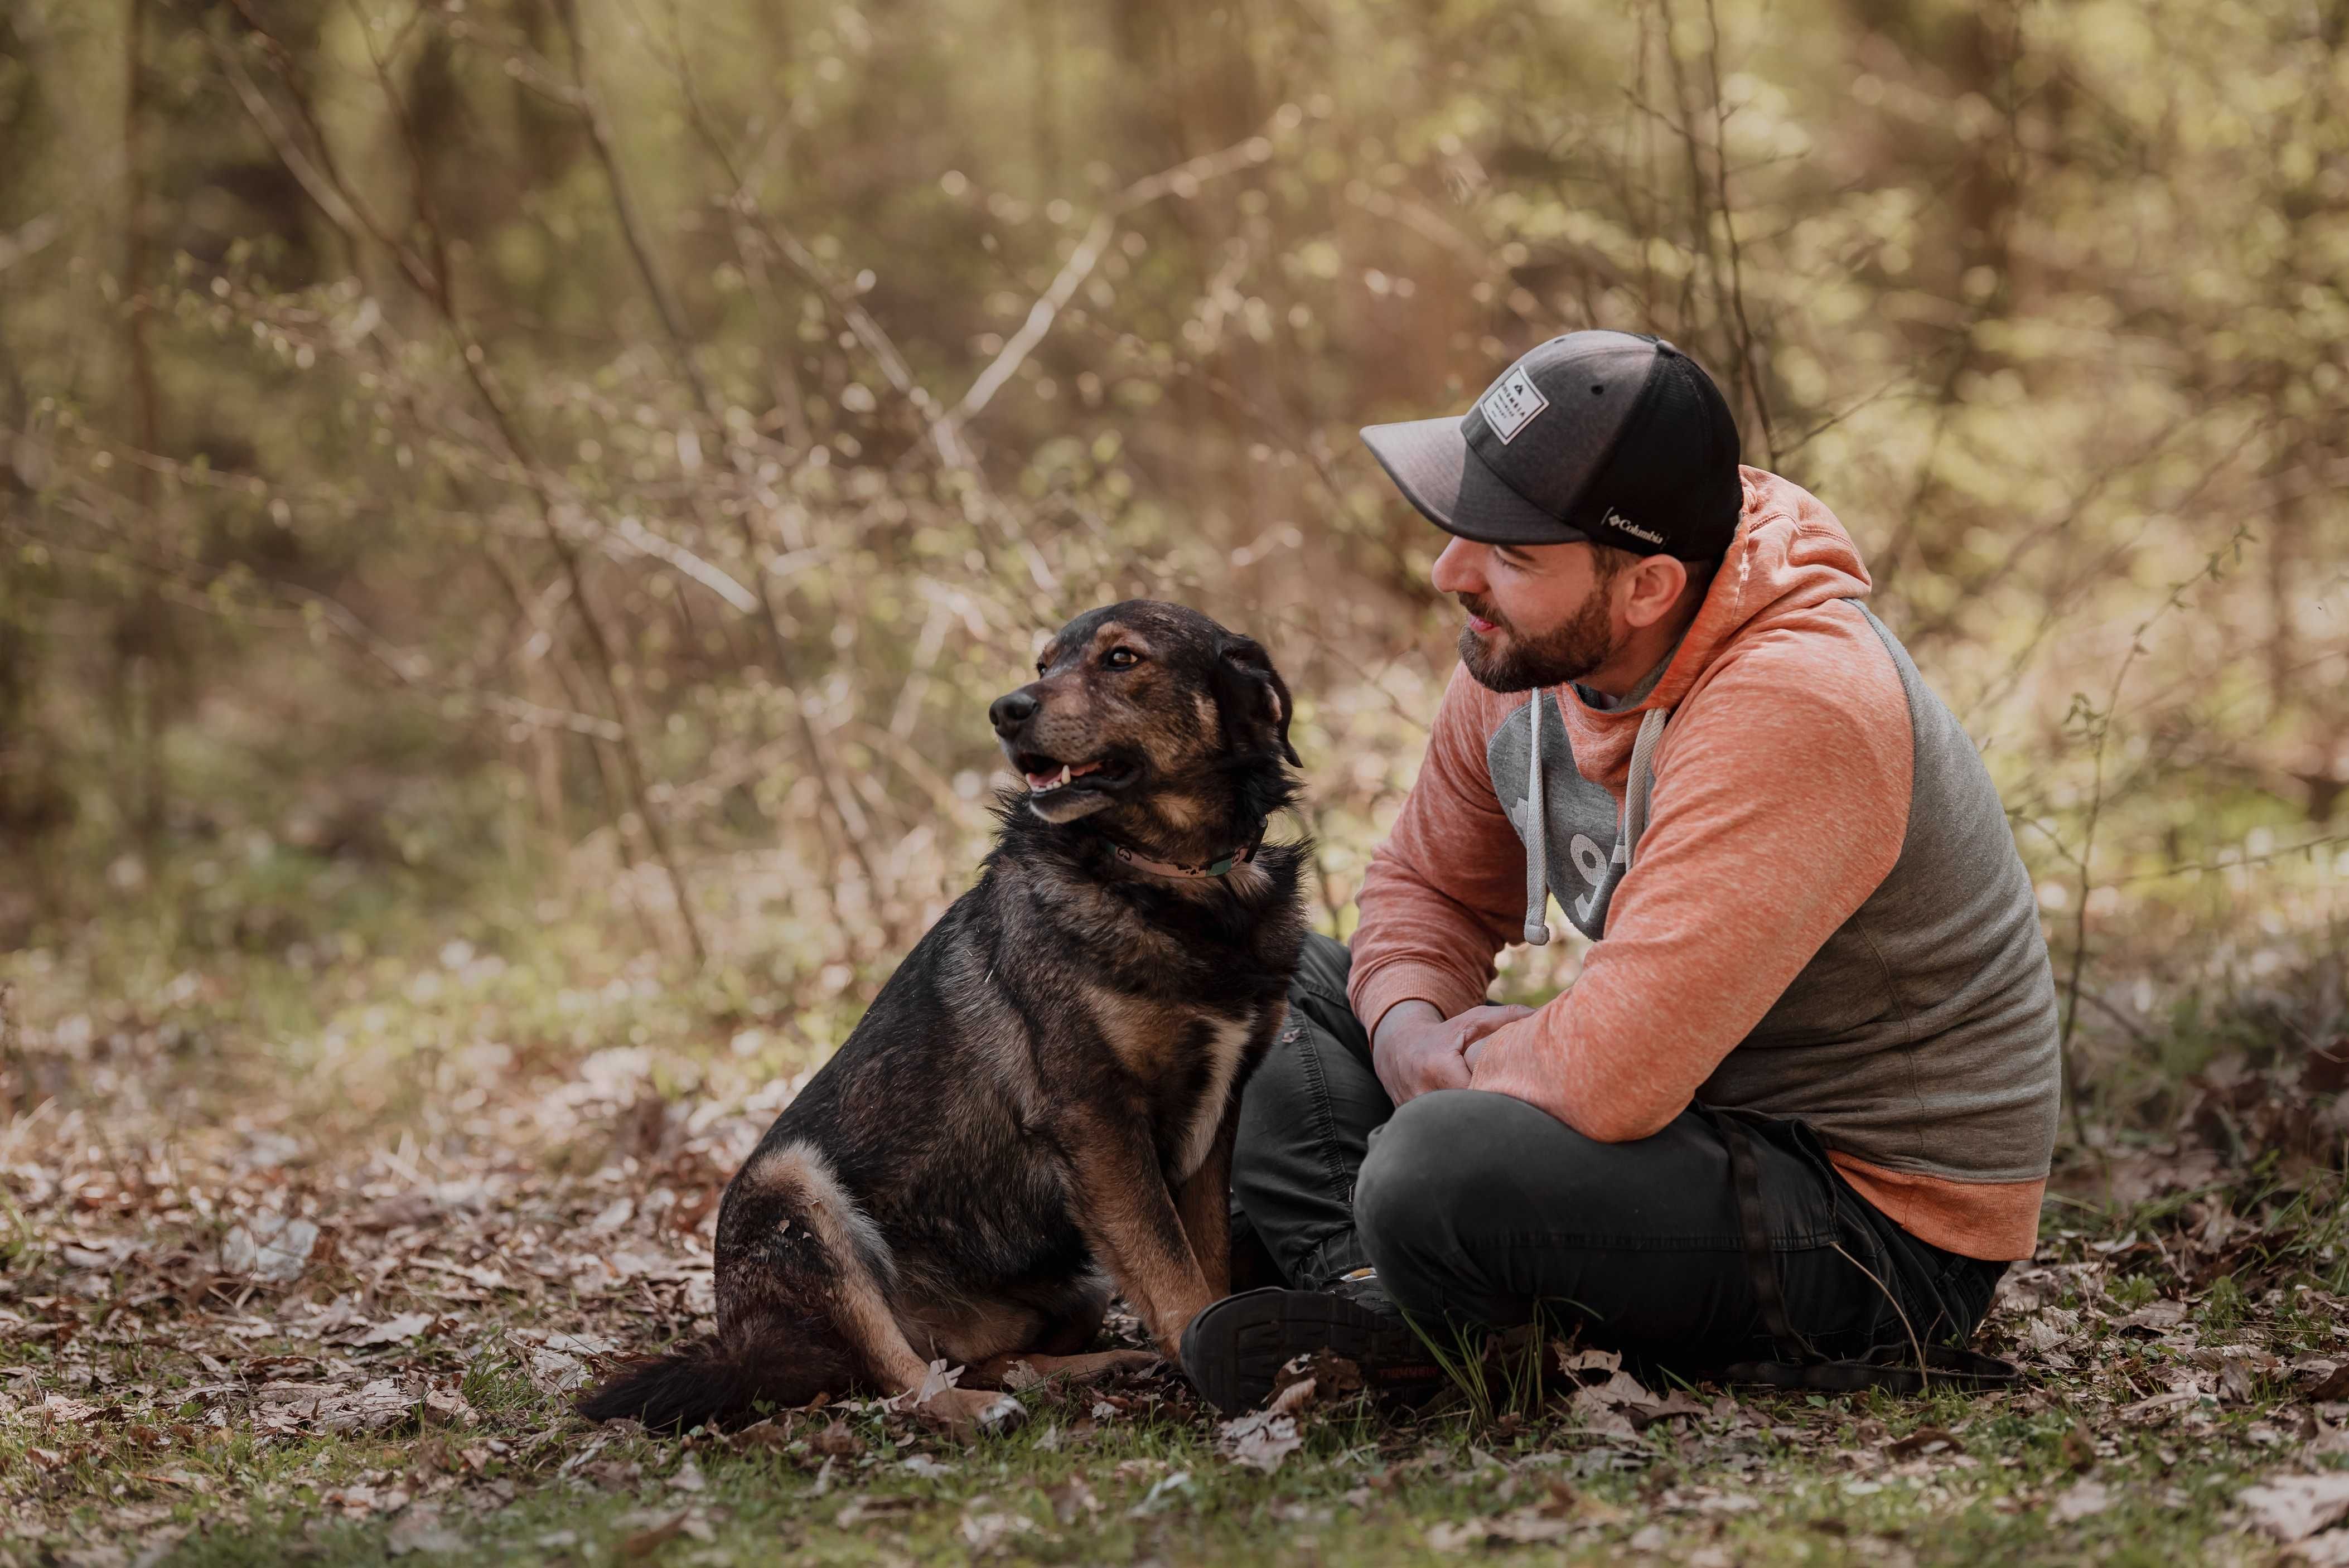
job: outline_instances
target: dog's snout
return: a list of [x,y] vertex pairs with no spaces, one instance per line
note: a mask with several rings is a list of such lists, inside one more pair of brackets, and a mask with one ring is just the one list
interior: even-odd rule
[[990,707],[989,716],[992,726],[999,734],[1008,738],[1035,714],[1040,706],[1040,700],[1030,688],[1023,687],[999,696]]

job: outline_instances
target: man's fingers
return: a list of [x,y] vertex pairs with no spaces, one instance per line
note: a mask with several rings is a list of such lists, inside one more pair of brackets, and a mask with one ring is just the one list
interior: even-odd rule
[[1470,1087],[1470,1075],[1463,1057],[1448,1053],[1439,1063],[1431,1064],[1431,1069],[1417,1088],[1417,1095],[1443,1089],[1464,1088]]
[[1460,1015],[1453,1020],[1457,1040],[1463,1047],[1491,1034],[1520,1018],[1531,1016],[1535,1009],[1517,1006],[1491,1006],[1472,1009]]
[[1470,1075],[1460,1053],[1450,1049],[1437,1048],[1426,1052],[1419,1063],[1420,1069],[1410,1088],[1412,1098],[1439,1089],[1466,1088]]
[[1421,1038],[1390,1042],[1390,1048],[1373,1063],[1381,1083],[1397,1107],[1433,1090],[1468,1087],[1469,1074],[1457,1045],[1446,1031],[1439,1030]]

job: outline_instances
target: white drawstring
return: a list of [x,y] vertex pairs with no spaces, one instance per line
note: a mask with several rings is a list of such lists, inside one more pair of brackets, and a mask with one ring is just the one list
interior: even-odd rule
[[[1526,902],[1523,933],[1528,945],[1547,945],[1552,934],[1545,918],[1549,892],[1547,878],[1546,784],[1544,774],[1542,694],[1537,689],[1526,706],[1531,727],[1530,754],[1526,799]],[[1619,845],[1626,873],[1632,862],[1638,841],[1647,825],[1652,782],[1652,758],[1669,717],[1669,710],[1655,707],[1643,715],[1631,753],[1619,828]]]
[[1652,779],[1652,757],[1668,717],[1667,709],[1651,709],[1643,717],[1635,740],[1627,778],[1621,837],[1626,873],[1631,866],[1638,841],[1647,825]]
[[1526,798],[1527,881],[1524,938],[1529,945],[1547,945],[1552,935],[1545,919],[1548,894],[1547,873],[1546,798],[1543,770],[1542,740],[1543,725],[1542,693],[1537,687],[1526,704],[1532,733]]

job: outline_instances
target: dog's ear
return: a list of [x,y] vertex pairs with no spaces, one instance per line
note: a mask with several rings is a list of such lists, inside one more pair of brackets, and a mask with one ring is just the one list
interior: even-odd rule
[[1291,766],[1303,766],[1288,738],[1292,705],[1288,689],[1263,647],[1251,638],[1227,633],[1218,645],[1215,671],[1215,693],[1225,727],[1227,748],[1239,749],[1241,734],[1247,725],[1264,725],[1273,731],[1279,751]]

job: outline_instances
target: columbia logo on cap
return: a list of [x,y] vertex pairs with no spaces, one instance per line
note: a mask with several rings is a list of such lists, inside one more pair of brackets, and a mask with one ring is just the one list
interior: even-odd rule
[[1604,524],[1650,543],[1661,545],[1665,542],[1660,533],[1632,522],[1610,507],[1604,517]]

